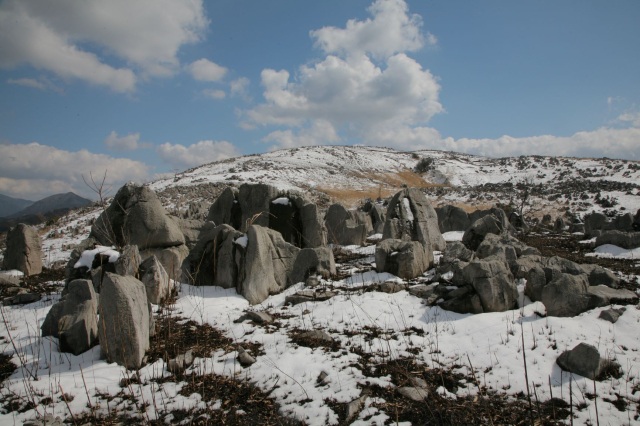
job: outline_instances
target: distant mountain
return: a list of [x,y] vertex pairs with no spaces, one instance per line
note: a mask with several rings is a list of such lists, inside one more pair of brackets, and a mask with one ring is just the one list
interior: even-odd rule
[[16,198],[0,194],[0,217],[6,217],[13,214],[18,212],[33,204],[33,201]]
[[86,206],[92,203],[92,201],[79,196],[72,192],[69,192],[64,194],[56,194],[35,202],[21,210],[8,216],[8,218],[18,218],[24,216],[44,214],[56,211],[66,211],[72,209]]

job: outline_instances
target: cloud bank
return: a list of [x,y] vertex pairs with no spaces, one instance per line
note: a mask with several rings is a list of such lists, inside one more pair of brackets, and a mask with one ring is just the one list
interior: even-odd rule
[[177,144],[165,143],[157,147],[157,152],[161,159],[167,163],[174,169],[182,170],[208,163],[238,156],[240,155],[235,146],[226,141],[220,141],[204,140],[188,146]]
[[418,15],[409,14],[407,4],[401,0],[378,0],[369,7],[370,18],[362,21],[349,20],[344,28],[326,27],[310,32],[314,45],[325,54],[324,58],[311,65],[301,65],[294,80],[287,70],[264,69],[261,74],[264,102],[244,113],[244,127],[273,126],[289,127],[289,130],[276,130],[264,138],[265,142],[274,143],[273,149],[294,144],[318,144],[341,141],[340,132],[364,142],[366,134],[387,129],[399,130],[425,123],[444,109],[438,99],[440,87],[435,77],[407,54],[437,40],[434,36],[424,38],[422,31],[422,20]]
[[[133,92],[139,79],[173,75],[181,68],[177,54],[183,44],[199,41],[208,23],[201,0],[139,0],[132,2],[125,0],[89,0],[78,2],[74,0],[61,0],[53,2],[34,0],[5,0],[0,5],[0,27],[4,33],[0,40],[0,68],[10,69],[24,64],[50,72],[63,79],[74,79],[109,88],[117,92]],[[106,59],[114,55],[119,61],[115,66]],[[92,51],[86,50],[85,45],[96,46]]]
[[148,166],[143,163],[129,159],[112,157],[107,155],[92,153],[86,150],[72,151],[63,150],[53,147],[34,142],[27,144],[0,144],[0,193],[12,196],[36,200],[56,193],[67,192],[71,191],[89,198],[96,198],[83,181],[83,174],[88,180],[90,172],[95,176],[101,176],[107,171],[107,182],[115,190],[128,181],[144,182],[150,177]]

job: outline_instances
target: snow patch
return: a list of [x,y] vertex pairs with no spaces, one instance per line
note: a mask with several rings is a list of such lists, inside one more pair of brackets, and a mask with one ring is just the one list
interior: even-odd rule
[[120,255],[121,254],[112,247],[101,246],[97,245],[94,249],[90,250],[86,250],[82,252],[80,259],[75,263],[74,268],[79,268],[84,266],[90,269],[92,265],[94,258],[98,254],[109,256],[109,263],[113,263],[117,261]]

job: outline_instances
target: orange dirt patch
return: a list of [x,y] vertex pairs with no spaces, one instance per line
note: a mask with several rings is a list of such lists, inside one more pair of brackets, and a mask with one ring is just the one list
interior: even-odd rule
[[354,207],[359,205],[366,199],[386,198],[393,195],[404,187],[425,188],[443,186],[443,185],[430,183],[424,180],[422,176],[408,169],[398,172],[384,173],[362,172],[353,172],[349,174],[353,179],[353,185],[336,187],[318,187],[317,190],[326,194],[335,202],[338,202],[348,207]]

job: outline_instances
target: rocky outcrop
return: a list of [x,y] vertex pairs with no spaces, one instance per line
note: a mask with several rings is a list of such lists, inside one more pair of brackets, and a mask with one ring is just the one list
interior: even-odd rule
[[333,244],[342,245],[363,245],[368,234],[366,225],[360,222],[356,212],[348,210],[340,204],[337,203],[330,206],[324,218],[324,221],[328,236],[328,242]]
[[326,231],[320,220],[319,213],[316,205],[308,201],[298,193],[283,191],[266,184],[242,184],[238,190],[230,187],[225,189],[212,205],[206,219],[218,225],[227,224],[237,230],[244,232],[252,224],[258,225],[276,230],[282,234],[284,240],[300,248],[312,248],[326,245]]
[[402,190],[394,195],[387,208],[387,217],[384,228],[383,235],[383,239],[398,239],[408,241],[419,241],[424,245],[426,250],[431,251],[437,250],[442,251],[445,249],[446,245],[439,228],[437,214],[423,193],[419,189],[412,188]]
[[290,276],[290,280],[292,284],[305,281],[310,275],[319,275],[326,279],[336,274],[336,267],[332,250],[328,247],[314,248],[310,248],[302,249],[298,254],[294,263]]
[[438,224],[439,228],[442,233],[454,231],[464,231],[468,229],[471,224],[469,217],[466,211],[465,211],[459,207],[451,205],[446,205],[435,209],[438,219]]
[[626,249],[632,249],[640,247],[640,232],[624,232],[615,230],[613,231],[608,231],[604,232],[597,236],[595,243],[596,247],[603,245],[608,244],[614,245]]
[[433,253],[426,250],[425,245],[418,241],[405,241],[397,239],[389,239],[381,241],[377,246],[375,254],[376,264],[376,268],[380,271],[388,272],[404,279],[411,279],[420,275],[429,268],[433,261]]
[[122,187],[115,196],[112,202],[96,221],[92,228],[90,235],[103,245],[123,246],[128,245],[137,245],[140,250],[151,248],[162,248],[183,245],[185,241],[184,236],[174,221],[166,212],[155,193],[147,187],[129,183]]
[[244,235],[229,225],[225,224],[217,226],[212,222],[208,222],[200,234],[200,238],[183,263],[183,271],[184,277],[187,281],[197,285],[216,285],[225,288],[233,288],[237,286],[238,267],[236,263],[236,250],[238,246],[235,241]]
[[36,275],[42,272],[42,257],[43,257],[41,241],[36,229],[30,226],[23,224],[19,224],[7,233],[6,242],[6,249],[4,253],[3,268],[7,270],[17,269],[28,276]]
[[146,351],[149,347],[149,341],[151,326],[149,303],[147,298],[144,284],[133,277],[129,276],[124,277],[107,272],[100,295],[98,332],[101,345],[101,352],[108,362],[115,362],[129,369],[136,369],[140,367]]
[[148,258],[140,265],[139,270],[140,281],[144,284],[148,301],[153,304],[159,304],[171,295],[170,278],[162,265],[154,255]]
[[238,246],[241,252],[237,262],[239,266],[238,271],[238,291],[252,304],[260,303],[271,294],[277,294],[292,284],[289,277],[293,269],[295,261],[300,249],[284,241],[281,234],[271,229],[256,225],[251,225],[247,232],[247,247]]
[[595,212],[588,215],[584,218],[584,232],[586,237],[589,238],[596,237],[606,231],[634,232],[634,217],[630,212],[623,215],[617,216],[611,219],[602,213]]
[[69,352],[77,355],[86,351],[97,343],[98,331],[98,320],[97,316],[98,306],[98,297],[94,291],[92,282],[88,280],[74,280],[69,283],[66,294],[61,301],[51,307],[41,327],[43,336],[53,336],[59,338],[59,344],[61,352]]
[[114,265],[115,273],[125,276],[128,275],[136,277],[141,263],[141,259],[139,251],[137,246],[128,245],[123,248],[121,253]]
[[466,230],[463,236],[462,241],[469,249],[475,251],[480,246],[486,235],[490,234],[501,235],[505,230],[504,226],[501,220],[492,214],[490,214],[482,217],[473,222],[471,226]]

